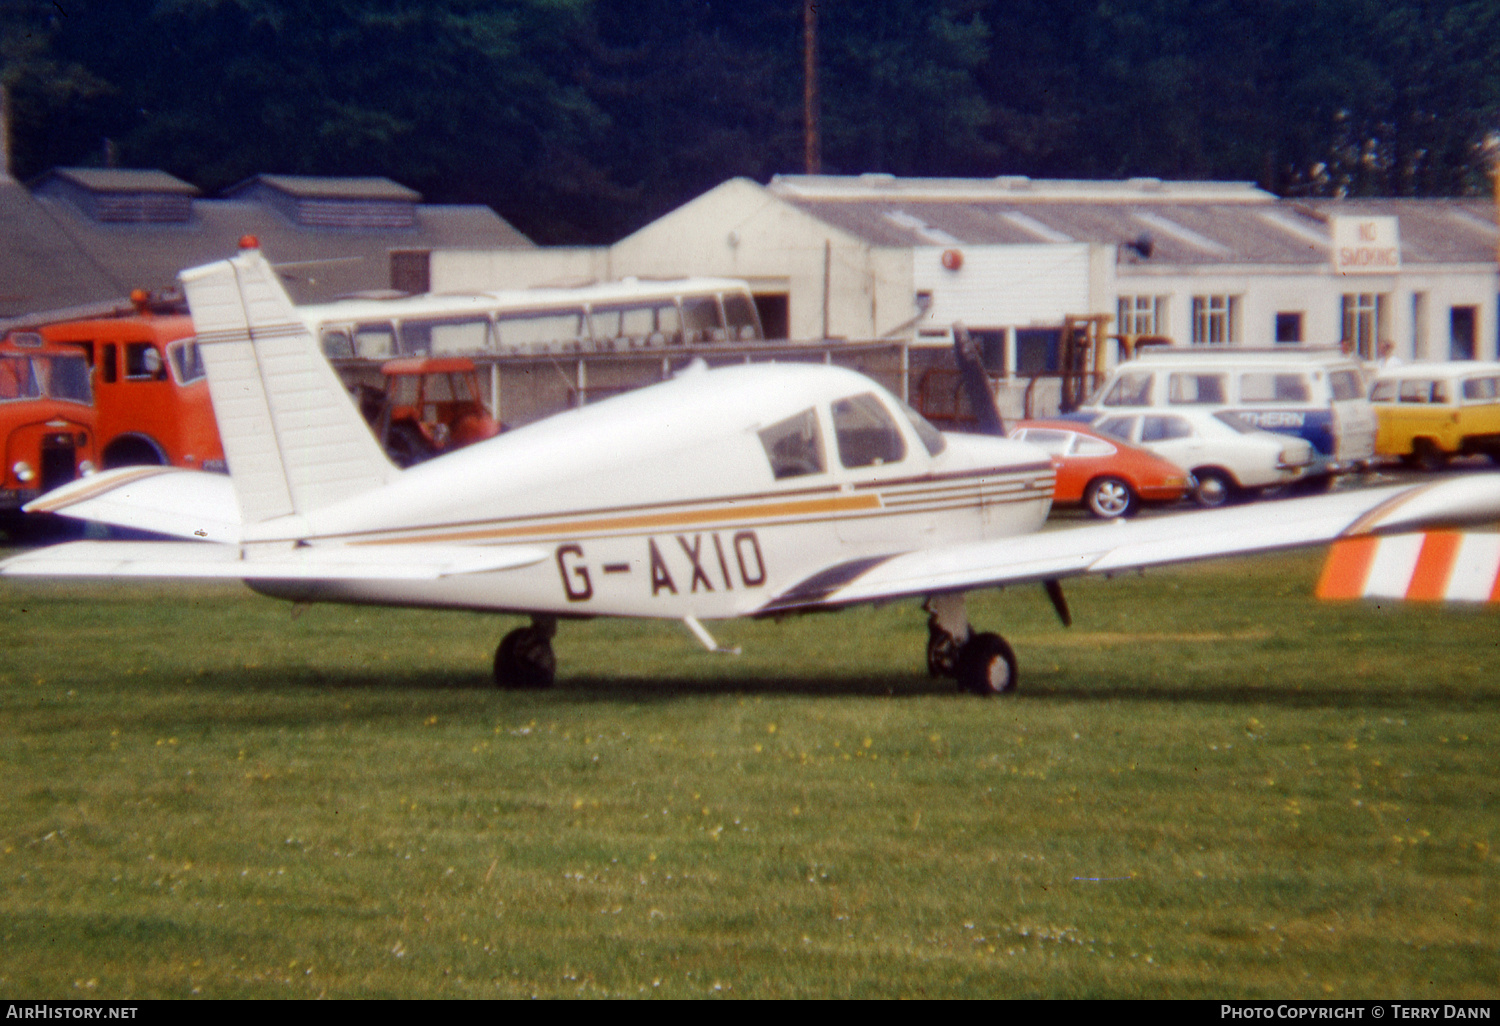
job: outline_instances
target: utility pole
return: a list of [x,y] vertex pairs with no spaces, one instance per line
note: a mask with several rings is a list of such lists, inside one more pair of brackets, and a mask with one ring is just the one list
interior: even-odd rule
[[817,36],[818,4],[824,0],[804,0],[804,114],[805,136],[805,173],[812,175],[821,174],[821,150],[817,64]]
[[10,119],[9,90],[4,84],[0,81],[0,181],[8,181],[11,177],[11,145],[12,141]]

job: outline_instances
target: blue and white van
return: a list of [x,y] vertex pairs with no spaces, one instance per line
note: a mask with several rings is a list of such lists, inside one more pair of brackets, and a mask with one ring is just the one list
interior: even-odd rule
[[1366,464],[1375,455],[1376,417],[1367,397],[1361,365],[1334,346],[1260,349],[1228,347],[1161,347],[1140,352],[1136,358],[1118,366],[1079,411],[1093,420],[1107,414],[1142,409],[1193,408],[1232,412],[1247,425],[1306,439],[1315,450],[1315,465],[1306,476],[1314,478],[1347,472]]

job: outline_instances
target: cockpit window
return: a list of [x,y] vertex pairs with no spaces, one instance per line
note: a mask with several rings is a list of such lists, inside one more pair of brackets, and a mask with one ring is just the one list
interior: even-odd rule
[[897,462],[905,457],[905,444],[896,422],[876,396],[869,392],[834,402],[832,407],[833,419],[840,459],[845,468],[857,468]]
[[821,473],[826,470],[820,432],[815,410],[809,409],[761,430],[759,434],[776,480]]
[[935,457],[946,449],[946,441],[942,433],[923,416],[907,404],[897,399],[897,403],[912,425],[920,440],[931,456]]

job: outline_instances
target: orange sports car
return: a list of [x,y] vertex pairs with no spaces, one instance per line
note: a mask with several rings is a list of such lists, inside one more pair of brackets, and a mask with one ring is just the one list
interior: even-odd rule
[[1109,519],[1133,515],[1142,502],[1161,503],[1177,501],[1189,493],[1193,485],[1192,476],[1182,468],[1146,450],[1097,433],[1081,422],[1036,420],[1015,422],[1008,435],[1038,447],[1052,455],[1057,471],[1053,502],[1057,505],[1081,503],[1093,517]]

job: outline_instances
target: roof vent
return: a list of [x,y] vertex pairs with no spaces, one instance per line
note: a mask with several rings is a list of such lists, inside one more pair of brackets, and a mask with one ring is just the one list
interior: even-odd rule
[[303,227],[384,230],[416,227],[416,205],[421,199],[420,194],[385,178],[334,178],[262,174],[240,183],[225,191],[225,197],[262,203],[277,210],[294,223]]
[[193,199],[200,193],[197,188],[162,171],[85,168],[55,168],[41,176],[32,186],[33,194],[63,199],[93,220],[104,223],[135,224],[181,224],[191,220]]

